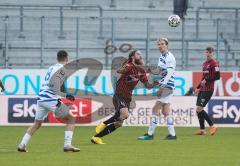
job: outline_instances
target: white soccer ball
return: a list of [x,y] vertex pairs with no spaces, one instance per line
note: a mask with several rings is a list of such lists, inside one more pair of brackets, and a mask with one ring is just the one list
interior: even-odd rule
[[170,15],[168,19],[168,22],[169,26],[173,27],[177,27],[180,23],[181,20],[179,16],[177,15]]

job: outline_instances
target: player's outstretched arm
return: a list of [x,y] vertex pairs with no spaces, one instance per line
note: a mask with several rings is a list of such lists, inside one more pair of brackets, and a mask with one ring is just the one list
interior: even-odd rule
[[159,82],[155,80],[153,83],[149,83],[148,81],[144,83],[144,86],[148,89],[152,89],[154,86],[159,85]]

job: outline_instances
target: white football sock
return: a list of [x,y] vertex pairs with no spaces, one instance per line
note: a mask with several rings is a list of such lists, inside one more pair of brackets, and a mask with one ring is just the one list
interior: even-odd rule
[[31,135],[27,133],[25,133],[24,137],[22,139],[21,143],[19,145],[20,148],[23,148],[23,146],[27,145],[27,144],[31,138]]
[[158,124],[159,120],[159,116],[153,115],[151,118],[150,124],[148,130],[148,135],[153,135]]
[[174,127],[173,117],[172,116],[168,116],[166,117],[168,129],[170,135],[175,136],[176,135]]
[[64,147],[72,146],[71,145],[73,133],[73,131],[65,131],[64,143]]

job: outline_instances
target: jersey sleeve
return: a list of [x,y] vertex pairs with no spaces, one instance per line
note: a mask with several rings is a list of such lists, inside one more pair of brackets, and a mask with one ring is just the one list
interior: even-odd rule
[[144,69],[142,69],[141,74],[139,80],[143,83],[149,82],[148,81],[147,75]]
[[170,68],[175,69],[176,67],[176,63],[175,58],[171,57],[172,58],[167,59],[166,66],[166,68]]

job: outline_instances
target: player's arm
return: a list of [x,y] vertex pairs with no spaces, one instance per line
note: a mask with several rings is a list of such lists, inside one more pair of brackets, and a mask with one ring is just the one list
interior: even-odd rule
[[206,83],[213,82],[220,79],[220,73],[219,68],[217,64],[215,64],[212,68],[212,72],[211,72],[212,74],[209,73],[208,75],[202,78],[202,80],[197,87],[198,90],[201,86],[202,86],[206,84]]
[[213,72],[212,76],[210,75],[209,75],[205,78],[206,82],[213,82],[220,79],[220,74],[219,67],[216,65],[215,65],[212,70],[212,74]]
[[69,94],[67,94],[65,85],[64,80],[65,82],[65,73],[63,72],[57,72],[54,74],[54,78],[52,79],[51,80],[51,84],[55,85],[51,88],[56,92],[56,94],[62,97],[65,97],[70,100],[73,101],[75,100],[75,97]]
[[1,92],[4,92],[5,90],[5,88],[1,80],[0,81]]
[[155,81],[152,82],[154,83],[149,83],[148,81],[144,82],[144,86],[148,89],[152,89],[154,86],[159,85],[159,82],[155,80]]
[[117,70],[117,73],[122,74],[126,74],[129,70],[129,64],[128,66],[127,62],[124,62],[121,67],[121,68]]
[[168,67],[167,70],[167,74],[164,79],[162,83],[160,85],[158,90],[157,95],[161,95],[161,94],[166,86],[169,80],[170,80],[174,73],[174,71],[173,67]]

